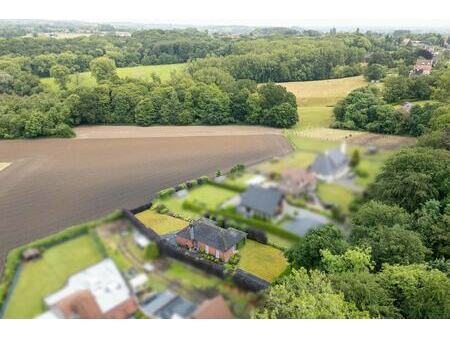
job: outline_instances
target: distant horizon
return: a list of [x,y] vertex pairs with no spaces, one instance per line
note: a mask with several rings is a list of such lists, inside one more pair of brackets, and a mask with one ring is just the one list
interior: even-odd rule
[[283,28],[302,29],[306,30],[311,29],[316,29],[324,31],[334,28],[341,31],[353,31],[359,29],[365,31],[382,31],[405,30],[428,32],[444,31],[450,33],[450,22],[435,23],[432,25],[419,24],[411,25],[377,24],[366,25],[332,23],[325,24],[301,23],[286,25],[268,24],[248,24],[244,23],[240,24],[236,23],[224,24],[192,23],[162,22],[141,21],[137,20],[111,21],[96,21],[76,19],[56,19],[34,18],[14,18],[9,19],[0,18],[0,22],[19,22],[23,23],[30,22],[68,23],[74,23],[90,25],[109,24],[119,26],[146,26],[184,28],[182,27],[191,28],[228,27],[265,28]]
[[2,5],[1,18],[7,20],[77,21],[91,23],[131,23],[145,25],[206,26],[288,27],[323,28],[333,27],[350,29],[359,27],[364,28],[391,29],[395,28],[414,29],[450,29],[449,11],[450,2],[443,0],[430,0],[425,3],[420,0],[399,1],[379,0],[375,3],[358,0],[317,0],[313,2],[298,0],[279,0],[275,2],[268,0],[232,0],[211,2],[207,0],[167,0],[163,1],[129,0],[125,3],[118,0],[67,0],[63,2],[56,2],[49,0],[34,1],[30,0],[15,0]]

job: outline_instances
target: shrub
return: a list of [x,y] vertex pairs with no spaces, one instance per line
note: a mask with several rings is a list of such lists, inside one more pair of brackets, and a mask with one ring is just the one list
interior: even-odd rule
[[175,189],[177,192],[182,190],[186,190],[187,188],[187,183],[182,183],[175,187]]
[[186,185],[188,189],[191,189],[197,186],[198,184],[197,180],[190,180],[186,182]]
[[145,258],[151,260],[153,260],[159,257],[160,255],[160,253],[158,245],[154,242],[150,242],[148,246],[146,247],[145,252]]
[[266,232],[262,230],[251,228],[247,228],[246,231],[248,235],[248,238],[256,241],[263,244],[267,244],[268,240]]
[[197,179],[198,184],[200,185],[208,182],[209,180],[208,176],[201,176],[201,177]]
[[360,168],[355,168],[354,171],[354,173],[358,176],[362,178],[366,178],[370,175],[369,174],[367,171]]
[[236,265],[238,264],[240,260],[240,256],[239,253],[235,253],[229,260],[228,263],[232,265]]
[[156,207],[156,211],[160,214],[167,214],[169,211],[167,207],[163,204],[158,204]]
[[171,188],[164,189],[159,192],[158,196],[162,199],[163,199],[167,198],[171,196],[176,192],[175,188],[171,187]]

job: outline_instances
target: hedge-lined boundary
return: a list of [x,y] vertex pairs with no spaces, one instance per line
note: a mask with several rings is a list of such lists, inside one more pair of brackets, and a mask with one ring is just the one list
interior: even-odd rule
[[233,276],[233,282],[241,287],[250,291],[256,292],[265,289],[270,286],[269,282],[258,277],[254,275],[237,268]]
[[21,256],[24,250],[31,248],[36,248],[42,251],[59,244],[79,236],[84,235],[89,233],[89,230],[100,224],[118,219],[122,216],[122,211],[119,210],[97,220],[73,226],[54,234],[19,247],[12,250],[8,253],[5,263],[3,274],[0,285],[0,309],[3,310],[4,302],[10,291],[9,289],[19,266],[21,262]]
[[[228,276],[225,270],[225,265],[213,262],[205,259],[187,250],[176,245],[171,244],[168,240],[161,236],[151,229],[147,227],[139,220],[135,216],[130,210],[123,209],[123,214],[130,222],[134,227],[150,240],[154,241],[159,247],[161,254],[171,257],[193,266],[218,277],[224,279]],[[256,276],[238,269],[233,276],[233,282],[240,288],[250,291],[258,291],[266,288],[271,284],[261,279]],[[236,273],[239,274],[235,277],[234,277]]]
[[212,180],[207,183],[210,184],[210,185],[229,190],[239,193],[243,193],[246,189],[246,188],[231,184],[222,182],[222,183]]

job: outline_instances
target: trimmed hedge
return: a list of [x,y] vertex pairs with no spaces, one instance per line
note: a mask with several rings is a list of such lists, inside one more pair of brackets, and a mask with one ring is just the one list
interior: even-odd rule
[[265,289],[270,286],[270,283],[252,274],[246,272],[240,269],[236,269],[236,270],[233,276],[233,282],[238,286],[247,290],[249,290],[255,292]]
[[221,183],[213,181],[209,181],[208,184],[222,188],[233,191],[238,193],[242,193],[247,189],[244,187],[242,187],[235,185],[227,183]]
[[[57,233],[11,250],[7,256],[4,270],[0,286],[0,309],[2,308],[10,286],[18,267],[21,262],[21,256],[24,250],[31,248],[36,248],[42,251],[71,239],[88,233],[91,229],[100,224],[120,218],[123,212],[119,210],[97,220],[70,227]],[[101,253],[105,252],[99,248]]]
[[221,209],[216,211],[216,215],[220,215],[251,226],[268,232],[279,236],[289,240],[293,240],[295,241],[300,240],[300,237],[280,227],[274,225],[270,223],[252,218],[247,218],[243,216],[228,210]]
[[154,203],[150,202],[143,205],[142,205],[130,210],[133,214],[137,214],[142,212],[151,208],[153,204]]
[[167,188],[160,191],[159,192],[158,194],[159,198],[164,199],[169,197],[173,195],[176,191],[176,189],[172,187],[168,188]]

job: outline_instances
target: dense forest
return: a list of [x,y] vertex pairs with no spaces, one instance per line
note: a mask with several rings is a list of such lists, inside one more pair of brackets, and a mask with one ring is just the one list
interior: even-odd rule
[[[296,101],[293,96],[272,82],[337,78],[364,74],[370,79],[383,78],[389,69],[406,74],[424,49],[402,44],[404,35],[386,35],[374,33],[322,33],[310,31],[282,30],[258,30],[238,37],[224,34],[210,34],[193,29],[177,30],[136,30],[128,38],[110,33],[72,38],[24,37],[0,37],[0,138],[51,136],[72,136],[71,127],[81,124],[136,124],[145,126],[157,124],[228,124],[232,123],[265,125],[282,128],[290,127],[298,122]],[[367,96],[370,105],[376,102],[376,112],[368,114],[360,111],[360,102],[356,113],[351,113],[351,96],[335,108],[336,127],[359,129],[390,133],[420,135],[428,126],[427,116],[440,107],[425,107],[426,113],[418,112],[420,127],[412,118],[408,122],[384,103],[408,97],[426,99],[447,93],[438,94],[446,75],[437,74],[429,80],[410,80],[401,74],[398,78],[407,81],[405,93],[399,93],[398,79],[387,79],[384,95],[372,91],[358,92],[352,96]],[[188,62],[185,72],[180,72],[164,83],[155,75],[151,81],[131,79],[119,79],[115,67],[156,64],[166,64]],[[98,81],[95,87],[78,86],[69,89],[67,85],[71,74],[89,70]],[[54,77],[61,90],[49,93],[41,83],[40,77]],[[439,42],[440,36],[425,36]],[[258,88],[257,83],[269,83]],[[388,122],[376,122],[386,118]],[[115,27],[106,27],[107,32]]]

